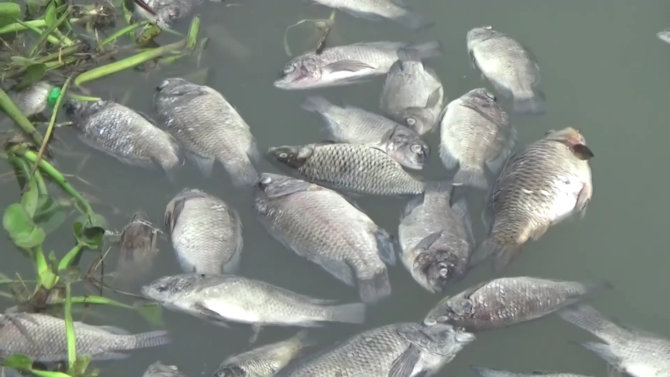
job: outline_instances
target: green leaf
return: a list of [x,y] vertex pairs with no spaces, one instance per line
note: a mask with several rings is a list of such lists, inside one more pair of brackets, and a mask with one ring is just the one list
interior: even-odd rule
[[150,26],[145,28],[144,29],[141,33],[136,39],[136,43],[141,45],[150,41],[157,37],[161,32],[161,28],[154,24]]
[[21,354],[14,354],[1,361],[0,365],[11,368],[19,370],[30,371],[32,367],[32,360],[26,356]]
[[85,376],[89,365],[91,360],[90,356],[86,355],[78,357],[77,358],[73,366],[73,372],[72,374],[76,376]]
[[78,241],[78,244],[66,254],[60,262],[58,266],[58,271],[60,271],[77,265],[85,245]]
[[48,195],[40,195],[38,199],[37,209],[33,218],[34,223],[42,228],[45,234],[49,234],[59,227],[64,221],[66,217],[66,213],[61,204]]
[[38,274],[38,278],[41,285],[48,290],[54,287],[58,281],[58,276],[54,272],[51,265],[47,261],[44,256],[43,251],[39,247],[35,254],[35,261]]
[[22,80],[19,85],[20,89],[21,88],[27,87],[39,81],[43,78],[46,71],[46,65],[41,63],[37,64],[33,64],[28,66]]
[[198,40],[198,36],[200,27],[200,19],[197,15],[193,19],[191,24],[189,30],[187,37],[187,47],[192,49],[195,48]]
[[99,305],[105,305],[119,307],[127,309],[134,309],[134,307],[129,305],[124,304],[119,302],[105,297],[99,296],[79,296],[77,297],[72,297],[71,300],[72,304]]
[[28,183],[26,190],[22,193],[21,204],[22,206],[31,218],[35,215],[38,205],[39,192],[36,180],[33,176]]
[[32,65],[39,64],[35,59],[23,58],[25,57],[17,56],[11,56],[11,58],[10,58],[15,65],[21,67],[27,67]]
[[3,226],[16,246],[23,248],[32,248],[41,245],[45,238],[45,234],[43,230],[35,225],[26,210],[19,203],[14,203],[7,208],[3,217]]
[[143,317],[149,322],[155,325],[159,326],[163,326],[162,313],[162,306],[156,303],[152,302],[138,302],[133,305],[139,313]]
[[55,24],[57,18],[56,15],[56,1],[52,0],[53,1],[50,1],[46,9],[44,19],[47,26],[48,27],[50,27]]
[[62,373],[63,372],[53,371],[45,371],[32,369],[30,372],[35,375],[39,377],[72,377],[68,374]]
[[17,4],[6,2],[2,2],[0,5],[0,28],[8,25],[13,23],[20,18],[21,12],[20,6]]

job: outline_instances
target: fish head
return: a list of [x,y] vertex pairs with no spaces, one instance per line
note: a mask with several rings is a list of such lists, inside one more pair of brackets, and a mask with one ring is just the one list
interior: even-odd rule
[[86,105],[83,103],[79,101],[72,99],[66,99],[63,104],[63,108],[65,111],[67,116],[71,119],[75,118],[79,112],[80,112],[84,109]]
[[461,264],[453,251],[441,248],[434,248],[418,254],[414,261],[413,266],[414,270],[421,274],[425,280],[424,287],[433,293],[442,293],[450,283],[462,275],[457,267]]
[[179,7],[175,5],[168,5],[159,9],[156,13],[156,22],[160,28],[168,28],[171,23],[181,17],[181,12]]
[[169,78],[165,79],[155,88],[154,99],[154,104],[159,105],[168,106],[178,101],[188,100],[192,97],[202,94],[202,88],[198,85],[192,83],[184,79],[174,77],[176,78]]
[[215,377],[247,377],[247,373],[243,369],[238,366],[233,364],[229,364],[221,368],[214,373]]
[[594,154],[586,144],[585,139],[580,130],[570,127],[560,130],[551,130],[547,132],[545,137],[546,139],[560,142],[566,145],[571,152],[578,158],[582,160],[588,160],[594,157]]
[[315,85],[321,79],[322,73],[315,59],[308,56],[302,56],[292,60],[281,70],[279,78],[274,82],[274,86],[280,89],[288,90],[309,88]]
[[167,276],[160,278],[141,288],[141,293],[144,297],[160,303],[167,303],[172,301],[188,288],[198,281],[206,277],[206,275],[200,274],[181,274],[183,275]]
[[131,223],[137,221],[141,221],[150,222],[150,219],[148,215],[145,210],[140,209],[134,213],[130,221]]
[[432,129],[435,125],[437,121],[436,116],[432,110],[428,108],[409,108],[404,111],[402,115],[405,125],[414,130],[418,133],[422,135],[426,133]]
[[[260,201],[282,197],[307,190],[309,190],[313,185],[306,181],[291,177],[276,174],[266,173],[262,173],[255,189],[255,195],[257,199],[261,199]],[[258,191],[264,193],[264,198],[258,195]]]
[[424,326],[421,330],[430,341],[431,346],[430,349],[433,353],[444,355],[453,354],[457,352],[464,346],[472,342],[476,339],[475,335],[466,331],[462,328],[446,324],[440,323],[432,326]]
[[282,146],[278,147],[272,147],[268,149],[267,155],[271,162],[276,162],[294,169],[298,169],[304,165],[313,152],[313,148],[309,146]]
[[464,100],[480,107],[491,107],[498,106],[497,100],[498,100],[496,96],[485,88],[476,88],[467,93],[464,97]]
[[424,324],[430,326],[440,323],[450,323],[456,321],[461,318],[470,316],[474,311],[474,305],[472,301],[459,295],[452,297],[447,297],[441,300],[427,315],[424,320]]
[[163,362],[158,361],[148,367],[143,376],[144,377],[185,377],[185,375],[181,372],[177,366],[173,365],[168,365],[161,363]]
[[415,132],[410,132],[403,127],[396,127],[396,131],[385,143],[385,149],[388,155],[392,157],[402,165],[410,169],[418,170],[422,169],[430,153],[430,146],[425,142]]
[[477,27],[470,30],[467,34],[467,44],[469,48],[473,44],[480,43],[489,39],[496,38],[500,33],[493,29],[492,26],[483,26],[481,27]]

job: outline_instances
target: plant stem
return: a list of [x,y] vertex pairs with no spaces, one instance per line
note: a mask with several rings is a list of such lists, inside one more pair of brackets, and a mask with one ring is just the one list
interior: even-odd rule
[[73,322],[72,315],[71,290],[71,283],[67,282],[65,285],[65,294],[64,317],[65,321],[67,342],[68,354],[68,359],[69,371],[73,370],[76,359],[76,339]]
[[31,136],[34,141],[37,145],[41,145],[43,141],[42,137],[32,124],[22,112],[17,107],[9,97],[5,91],[0,88],[0,108],[6,112],[23,131]]

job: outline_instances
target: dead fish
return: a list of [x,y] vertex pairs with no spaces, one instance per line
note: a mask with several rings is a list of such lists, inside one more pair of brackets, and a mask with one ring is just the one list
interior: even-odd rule
[[319,265],[338,279],[351,286],[357,286],[362,300],[367,303],[375,302],[390,295],[391,288],[385,263],[395,264],[396,243],[394,238],[384,230],[380,228],[364,213],[335,191],[298,179],[264,172],[254,192],[254,207],[260,221],[268,232],[277,240],[300,256]]
[[572,128],[567,128],[562,130],[548,132],[544,137],[511,156],[488,196],[483,215],[483,221],[488,231],[488,238],[482,243],[473,257],[472,264],[476,264],[491,256],[497,257],[494,266],[496,271],[500,271],[516,257],[525,243],[531,240],[537,240],[553,225],[577,213],[584,215],[592,196],[593,188],[589,160],[594,156],[580,131]]
[[166,228],[169,232],[171,241],[183,271],[209,274],[228,273],[233,273],[238,270],[243,246],[242,225],[240,218],[236,210],[220,199],[201,190],[195,189],[185,189],[175,196],[167,205],[164,219]]
[[431,325],[437,323],[447,323],[464,328],[468,331],[474,332],[495,329],[541,318],[568,306],[573,305],[590,296],[612,287],[608,282],[581,282],[561,281],[528,277],[513,277],[496,279],[473,286],[458,294],[444,299],[433,309],[429,313],[424,320],[425,325]]
[[129,224],[121,232],[119,241],[120,251],[120,255],[118,265],[118,270],[123,276],[132,278],[132,277],[145,274],[151,269],[153,259],[158,252],[156,244],[159,234],[163,234],[161,230],[153,226],[150,219],[145,211],[139,210],[133,216]]
[[526,374],[510,372],[506,371],[488,368],[477,366],[471,366],[471,369],[481,377],[538,377],[542,376],[549,377],[590,377],[576,374],[562,373],[554,373],[550,372],[534,371],[531,373]]
[[385,19],[396,22],[402,25],[406,28],[415,31],[427,28],[435,24],[434,23],[419,15],[405,9],[402,0],[312,0],[316,3],[329,7],[343,11],[355,17],[361,18],[372,21],[379,21]]
[[380,108],[383,114],[396,121],[413,129],[422,135],[432,130],[437,123],[445,100],[443,87],[440,79],[432,68],[425,66],[419,57],[411,51],[402,51],[399,55],[399,60],[395,62],[387,74],[380,101]]
[[413,55],[423,58],[441,56],[441,43],[433,41],[417,45],[410,45],[404,42],[384,42],[367,42],[343,46],[327,47],[319,55],[313,50],[290,60],[281,72],[281,77],[274,82],[275,87],[286,90],[309,89],[354,84],[368,78],[386,74],[398,57],[398,51],[412,50]]
[[670,339],[630,326],[619,325],[606,318],[594,308],[586,304],[580,304],[563,310],[558,313],[563,319],[591,333],[600,339],[605,343],[595,342],[587,342],[582,345],[603,359],[616,369],[633,377],[670,377]]
[[545,97],[542,87],[539,66],[535,57],[530,50],[517,41],[500,32],[493,30],[491,26],[473,28],[467,35],[467,45],[474,69],[478,69],[491,83],[501,95],[513,99],[514,112],[520,114],[545,114]]
[[379,147],[399,163],[408,169],[421,170],[430,154],[429,146],[416,131],[377,114],[358,108],[350,106],[340,107],[333,104],[322,97],[313,96],[307,98],[301,105],[303,109],[319,114],[325,122],[327,132],[330,140],[341,143],[360,144],[368,144]]
[[149,366],[144,373],[142,377],[188,377],[183,373],[181,372],[177,366],[173,365],[166,365],[159,361],[157,361]]
[[250,186],[256,182],[258,178],[254,165],[259,159],[255,140],[248,125],[233,106],[217,91],[207,86],[197,85],[180,78],[170,78],[163,81],[156,89],[154,104],[159,119],[167,129],[182,145],[188,158],[195,162],[205,177],[210,176],[215,159],[220,161],[231,177],[234,185],[238,187]]
[[463,198],[455,203],[451,204],[451,195],[452,185],[448,182],[430,183],[424,194],[410,201],[402,214],[399,227],[399,240],[402,247],[402,254],[401,259],[416,281],[424,288],[432,293],[442,292],[450,284],[460,279],[466,274],[470,255],[474,250],[475,242],[471,227],[471,222],[467,206],[467,199]]
[[69,99],[64,105],[66,112],[78,133],[80,139],[89,146],[114,157],[123,163],[148,168],[156,166],[161,167],[172,181],[176,182],[176,171],[183,163],[179,145],[173,137],[156,126],[151,119],[124,106],[111,101],[102,101],[82,103]]
[[405,171],[399,163],[388,155],[380,148],[368,145],[359,145],[340,143],[316,143],[303,146],[289,146],[271,147],[267,153],[272,161],[278,163],[280,167],[288,168],[308,180],[321,185],[331,188],[359,194],[382,195],[404,195],[419,194],[424,191],[426,183],[415,178]]
[[[61,319],[42,314],[19,313],[12,315],[12,320],[6,321],[8,314],[0,315],[0,321],[4,322],[0,329],[0,357],[4,358],[14,354],[22,354],[34,361],[43,362],[55,362],[66,360],[68,356],[65,321]],[[133,335],[122,329],[110,326],[94,326],[75,321],[74,326],[78,356],[89,355],[94,360],[102,360],[123,359],[130,356],[122,352],[138,349],[164,345],[170,343],[170,337],[166,331],[155,331]]]
[[7,94],[12,101],[27,118],[43,112],[47,108],[49,95],[51,91],[54,87],[46,81],[39,81],[29,86],[15,91],[10,89]]
[[441,131],[440,156],[445,167],[450,170],[460,166],[453,179],[455,185],[462,185],[487,190],[489,186],[486,176],[486,166],[495,176],[499,173],[514,147],[516,140],[516,129],[511,125],[508,115],[497,102],[496,97],[484,88],[474,89],[448,104],[446,111],[441,121]]

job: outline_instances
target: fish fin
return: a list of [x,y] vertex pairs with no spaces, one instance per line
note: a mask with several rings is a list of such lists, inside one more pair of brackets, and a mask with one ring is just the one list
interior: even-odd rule
[[427,108],[431,108],[436,107],[443,95],[443,88],[441,85],[435,89],[429,96],[426,101],[426,103],[425,107]]
[[355,323],[357,324],[365,322],[366,307],[364,303],[352,303],[351,304],[347,304],[327,307],[329,315],[329,320],[334,322],[351,323]]
[[421,350],[414,345],[410,345],[399,357],[395,359],[388,374],[388,377],[410,377],[416,365],[420,359]]
[[391,294],[391,287],[387,271],[388,270],[384,269],[375,274],[373,277],[365,279],[359,278],[357,283],[359,290],[359,294],[363,302],[370,304],[371,303],[375,303],[388,296]]
[[384,19],[383,17],[379,15],[374,13],[358,11],[349,9],[342,9],[342,11],[354,17],[376,22],[383,21]]
[[392,3],[400,7],[407,9],[409,8],[409,5],[403,0],[391,0]]
[[407,11],[398,17],[394,17],[392,20],[402,25],[406,28],[413,31],[418,31],[427,29],[434,26],[435,22],[429,20],[423,16],[413,12]]
[[224,318],[218,313],[208,308],[202,304],[194,304],[193,307],[197,312],[200,317],[204,319],[225,327],[229,327]]
[[167,331],[154,331],[132,335],[136,343],[133,345],[133,349],[146,348],[165,345],[171,343],[172,340],[171,337]]
[[596,336],[606,341],[614,337],[620,338],[623,334],[628,335],[628,331],[619,326],[590,305],[583,303],[569,306],[557,312],[558,316],[564,320],[591,333]]
[[462,166],[460,168],[453,177],[454,185],[462,185],[476,189],[487,190],[489,186],[484,169],[481,167],[470,167],[466,168]]
[[614,354],[610,346],[604,343],[592,342],[581,343],[583,347],[599,356],[599,357],[603,359],[609,364],[616,366],[621,365],[622,361],[620,357]]
[[97,354],[92,357],[92,359],[97,361],[114,360],[121,360],[126,359],[130,357],[130,355],[128,354],[117,352],[104,352],[106,353]]
[[470,369],[477,374],[482,377],[513,377],[517,375],[510,372],[489,368],[478,366],[472,366],[471,364]]
[[532,230],[529,236],[529,239],[536,241],[540,239],[547,231],[549,227],[548,225],[543,225],[545,226],[539,226],[535,229]]
[[477,71],[482,72],[477,63],[476,57],[475,56],[473,50],[471,50],[469,51],[470,63],[472,68]]
[[443,164],[447,170],[453,170],[459,164],[458,160],[444,144],[440,143],[439,150],[439,155],[441,160]]
[[321,96],[310,96],[305,99],[300,105],[301,108],[305,110],[310,112],[314,112],[319,114],[323,114],[329,111],[334,105],[323,97]]
[[424,201],[424,194],[421,194],[409,200],[407,204],[403,209],[400,216],[400,221],[401,221],[405,218],[416,208],[421,205]]
[[277,198],[291,195],[295,193],[301,192],[308,191],[312,184],[303,180],[295,179],[286,182],[280,186],[271,186],[266,188],[265,192],[268,198]]
[[326,69],[332,72],[345,71],[355,72],[367,69],[375,69],[375,68],[363,62],[352,60],[343,60],[334,62],[324,67]]
[[594,157],[594,154],[589,147],[583,144],[576,144],[571,146],[571,150],[579,159],[584,160],[588,160]]
[[497,158],[493,160],[486,162],[488,168],[491,173],[495,176],[499,175],[504,165],[509,158],[516,143],[516,129],[512,128],[512,134],[509,139],[507,145],[505,145],[503,150]]
[[259,176],[251,160],[248,155],[244,155],[237,158],[228,159],[220,158],[219,160],[230,175],[233,185],[238,188],[245,187],[250,187],[259,181]]
[[432,40],[421,44],[409,46],[404,48],[413,50],[412,54],[416,54],[418,58],[422,59],[441,56],[443,54],[442,49],[442,43],[436,40]]
[[496,273],[502,271],[514,258],[519,253],[520,246],[516,245],[498,245],[493,239],[489,238],[482,242],[471,257],[468,266],[473,267],[493,257],[495,258],[493,269]]
[[197,166],[202,175],[208,178],[211,177],[213,166],[215,159],[212,157],[207,157],[198,155],[189,151],[185,153],[187,158],[188,159]]
[[132,334],[128,331],[119,327],[111,326],[103,325],[105,326],[94,326],[98,329],[111,334],[120,335],[130,335]]
[[413,250],[425,251],[429,250],[432,245],[440,239],[444,231],[445,230],[441,230],[441,231],[434,232],[430,234],[425,237],[414,246]]
[[522,115],[542,115],[546,113],[546,110],[544,101],[539,95],[534,95],[530,97],[519,97],[515,96],[513,99],[513,108],[515,113]]
[[175,227],[179,217],[181,213],[184,209],[185,204],[188,198],[182,198],[182,199],[175,201],[172,211],[166,211],[164,221],[165,226],[168,231]]
[[169,182],[174,186],[178,186],[179,185],[179,181],[178,166],[174,166],[170,167],[163,167],[165,173],[167,177]]
[[378,253],[381,259],[387,264],[392,265],[396,265],[396,257],[397,243],[394,237],[385,230],[378,227],[375,232],[375,237],[377,245]]
[[472,221],[469,210],[468,205],[467,198],[463,197],[454,202],[452,200],[451,208],[456,214],[462,218],[469,238],[469,243],[473,248],[476,242],[474,235]]

